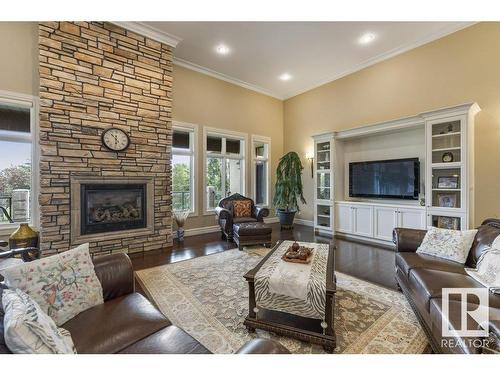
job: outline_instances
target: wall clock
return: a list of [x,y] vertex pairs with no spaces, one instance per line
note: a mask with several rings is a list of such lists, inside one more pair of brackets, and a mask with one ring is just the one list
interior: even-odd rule
[[123,151],[129,147],[130,141],[129,137],[126,132],[118,128],[111,128],[106,130],[102,134],[102,142],[105,147],[113,151]]

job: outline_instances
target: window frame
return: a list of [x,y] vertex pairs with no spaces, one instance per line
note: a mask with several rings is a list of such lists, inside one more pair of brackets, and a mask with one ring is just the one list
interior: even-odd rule
[[[202,188],[203,200],[203,211],[204,215],[213,215],[215,208],[208,208],[208,203],[206,191],[207,177],[207,158],[218,158],[222,159],[222,175],[225,176],[226,166],[225,160],[241,160],[241,184],[242,188],[240,194],[245,195],[246,189],[246,173],[247,153],[246,149],[248,146],[248,136],[246,133],[209,127],[203,127],[203,184]],[[222,142],[221,153],[211,152],[207,151],[207,136],[214,136],[222,138]],[[226,138],[237,140],[243,143],[240,148],[240,155],[226,154]],[[225,178],[222,178],[222,187],[225,191]]]
[[[198,141],[198,130],[199,128],[197,124],[177,121],[172,121],[172,138],[174,130],[188,132],[190,136],[190,150],[178,150],[174,151],[173,142],[173,137],[172,140],[172,154],[171,165],[172,167],[173,155],[185,155],[190,156],[190,185],[192,193],[191,199],[192,209],[190,210],[189,217],[198,216],[198,204],[197,173],[198,170],[197,165]],[[171,168],[173,178],[173,167],[172,170]],[[173,191],[173,185],[172,187],[172,193]],[[173,205],[172,210],[173,212]]]
[[[4,90],[0,90],[0,104],[10,106],[21,108],[26,108],[30,110],[30,134],[16,134],[16,132],[0,130],[0,139],[4,141],[20,142],[31,143],[31,169],[30,214],[30,226],[36,230],[40,230],[39,203],[38,199],[39,191],[39,166],[40,158],[39,135],[39,97]],[[6,224],[0,224],[0,236],[9,234],[19,226],[19,223],[10,223]]]
[[[271,138],[266,136],[256,135],[252,134],[251,139],[251,151],[252,155],[251,176],[251,186],[252,198],[255,202],[256,206],[261,207],[269,208],[271,203]],[[266,177],[265,198],[265,204],[256,204],[256,172],[255,168],[258,161],[266,163]],[[267,145],[267,155],[264,157],[257,156],[255,152],[255,143],[262,143]]]

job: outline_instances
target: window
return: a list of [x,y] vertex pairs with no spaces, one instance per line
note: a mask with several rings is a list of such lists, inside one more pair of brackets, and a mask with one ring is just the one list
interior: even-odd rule
[[207,212],[216,208],[220,199],[235,193],[244,194],[245,190],[245,152],[245,135],[240,133],[232,132],[223,132],[213,129],[205,128],[205,211]]
[[37,206],[34,179],[37,163],[33,157],[35,153],[33,149],[35,131],[32,127],[34,116],[34,104],[31,96],[24,101],[19,99],[19,103],[11,98],[1,94],[0,99],[0,228],[8,228],[9,224],[14,225],[18,223],[28,222],[37,227],[38,222],[36,218]]
[[270,197],[270,171],[269,162],[271,141],[269,137],[252,136],[252,186],[253,198],[257,206],[268,206]]
[[195,162],[196,136],[197,128],[195,125],[183,123],[174,123],[173,130],[172,153],[172,202],[173,210],[188,210],[192,213],[196,212],[195,200],[196,195],[195,182],[195,170],[196,166]]

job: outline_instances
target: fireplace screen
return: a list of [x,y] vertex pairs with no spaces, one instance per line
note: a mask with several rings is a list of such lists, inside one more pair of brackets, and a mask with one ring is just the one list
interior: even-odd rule
[[146,228],[146,184],[81,184],[81,234],[92,234],[131,229]]

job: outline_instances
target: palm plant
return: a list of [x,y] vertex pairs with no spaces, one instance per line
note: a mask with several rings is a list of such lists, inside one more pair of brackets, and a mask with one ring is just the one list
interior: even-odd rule
[[293,219],[295,212],[300,211],[298,202],[299,198],[302,204],[306,204],[306,201],[303,195],[303,187],[301,178],[303,167],[297,152],[289,152],[280,159],[276,172],[275,194],[273,200],[273,205],[277,210],[282,226],[291,226],[293,223]]

